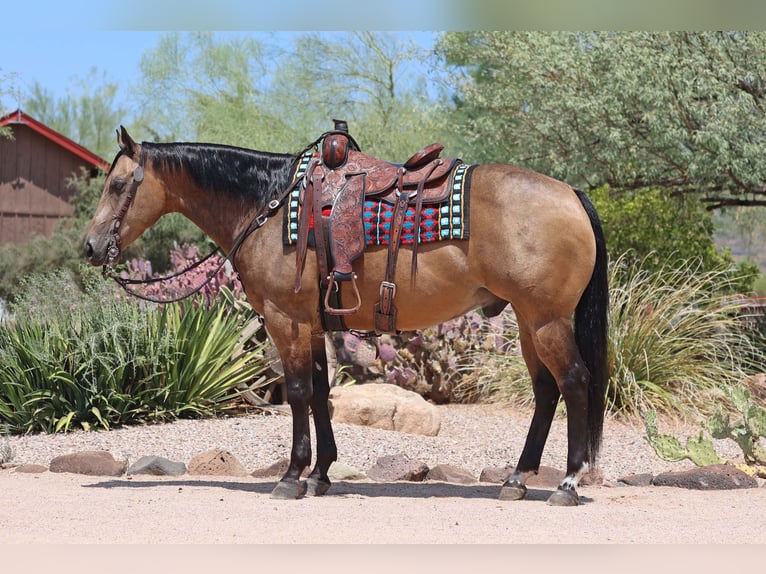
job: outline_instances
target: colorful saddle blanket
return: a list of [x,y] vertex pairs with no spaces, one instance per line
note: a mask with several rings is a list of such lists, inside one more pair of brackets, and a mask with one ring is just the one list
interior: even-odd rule
[[[424,205],[421,211],[418,243],[424,243],[445,240],[467,240],[470,232],[469,205],[470,179],[472,170],[475,166],[460,163],[451,174],[450,187],[451,191],[446,200],[440,203]],[[394,208],[391,203],[373,197],[365,200],[363,212],[366,245],[388,245]],[[298,226],[301,211],[300,196],[300,185],[296,185],[289,197],[287,208],[284,212],[284,222],[283,237],[285,245],[295,245],[298,240]],[[415,225],[415,206],[409,206],[406,212],[400,243],[405,245],[414,243],[416,238]],[[333,206],[324,206],[322,215],[329,216]],[[309,234],[309,244],[313,246],[313,233]],[[297,177],[301,175],[300,168]]]

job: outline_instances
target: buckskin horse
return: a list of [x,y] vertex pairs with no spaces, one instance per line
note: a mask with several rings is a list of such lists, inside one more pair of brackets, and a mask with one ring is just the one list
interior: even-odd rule
[[[330,281],[330,290],[355,307],[343,310],[346,328],[373,333],[383,294],[396,298],[395,329],[409,331],[430,327],[481,307],[489,317],[510,304],[517,318],[522,354],[532,380],[535,405],[526,441],[514,470],[500,488],[499,499],[516,500],[526,496],[526,479],[537,472],[559,398],[566,406],[568,447],[565,478],[547,500],[551,505],[572,506],[580,503],[576,489],[581,475],[595,463],[602,437],[607,375],[607,250],[597,211],[584,193],[558,180],[512,164],[482,164],[473,166],[470,185],[470,238],[401,245],[401,256],[392,260],[387,245],[370,246],[350,261],[353,281]],[[122,125],[117,134],[119,150],[109,169],[97,210],[85,236],[84,252],[92,265],[109,266],[118,259],[121,251],[166,213],[180,212],[205,232],[231,258],[252,307],[260,314],[282,361],[293,430],[289,468],[272,491],[272,498],[289,499],[324,494],[331,486],[327,472],[337,454],[328,405],[329,387],[322,309],[327,294],[322,291],[321,258],[308,256],[300,263],[295,252],[302,246],[285,244],[284,212],[288,189],[296,184],[297,166],[307,154],[264,152],[217,144],[135,142]],[[312,459],[309,407],[313,416],[316,438],[316,463],[304,482],[299,478]],[[408,281],[386,282],[390,275],[409,272],[417,255],[417,273]],[[406,183],[406,169],[398,164],[384,164],[386,174],[392,170],[399,184]],[[409,162],[421,169],[434,156]]]

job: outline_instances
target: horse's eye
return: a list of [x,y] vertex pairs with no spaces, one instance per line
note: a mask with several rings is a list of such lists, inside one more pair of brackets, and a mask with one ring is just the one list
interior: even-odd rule
[[111,183],[110,188],[113,193],[120,193],[124,188],[127,182],[126,178],[116,177]]

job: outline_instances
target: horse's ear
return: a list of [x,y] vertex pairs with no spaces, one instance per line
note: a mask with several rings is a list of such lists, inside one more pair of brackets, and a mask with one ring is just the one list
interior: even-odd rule
[[117,138],[118,144],[121,150],[129,156],[131,157],[135,156],[136,144],[128,133],[125,127],[121,125],[117,133]]

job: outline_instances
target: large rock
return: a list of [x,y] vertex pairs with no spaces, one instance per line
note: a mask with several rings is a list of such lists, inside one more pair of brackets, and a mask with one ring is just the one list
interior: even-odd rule
[[426,476],[426,480],[430,480],[467,485],[473,484],[477,482],[476,478],[467,470],[447,464],[438,464],[429,470]]
[[213,449],[197,455],[188,463],[188,474],[193,475],[232,476],[244,476],[248,474],[244,467],[235,456],[226,450],[218,449]]
[[182,462],[178,462],[172,461],[163,457],[155,456],[143,456],[127,469],[127,475],[142,474],[146,474],[158,476],[180,476],[186,474],[186,465]]
[[406,454],[397,454],[384,456],[378,458],[375,465],[366,472],[368,478],[380,482],[409,481],[418,482],[422,482],[425,478],[429,470],[428,466],[423,462],[410,459]]
[[49,467],[50,472],[57,473],[72,473],[97,476],[120,476],[124,474],[127,466],[127,461],[120,462],[116,461],[110,453],[106,451],[84,451],[71,454],[63,455],[57,457],[52,460]]
[[331,417],[333,421],[372,427],[387,430],[393,430],[407,433],[434,436],[439,432],[441,419],[440,414],[435,406],[429,403],[418,394],[395,385],[383,383],[369,383],[344,387],[335,387],[331,389],[329,400]]
[[654,477],[652,484],[656,486],[671,486],[690,489],[705,490],[722,490],[752,488],[758,488],[758,481],[741,470],[731,465],[721,464],[696,468],[685,471],[669,472],[663,473]]

